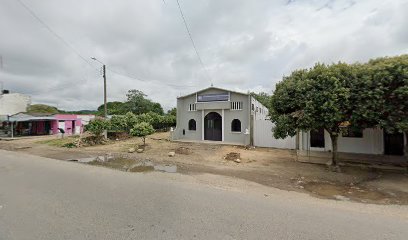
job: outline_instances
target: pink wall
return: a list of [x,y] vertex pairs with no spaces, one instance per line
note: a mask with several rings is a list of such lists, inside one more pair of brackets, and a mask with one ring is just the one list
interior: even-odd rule
[[[82,129],[82,126],[81,119],[78,118],[78,115],[72,114],[57,114],[53,116],[58,120],[53,122],[52,124],[53,134],[57,134],[59,133],[58,128],[58,122],[60,121],[64,121],[65,123],[65,134],[71,134],[75,133],[73,127],[73,121],[75,121],[75,129],[79,129],[78,128]],[[75,130],[76,132],[79,130]]]
[[55,120],[51,122],[51,127],[53,134],[58,134],[59,130],[58,132],[58,121]]

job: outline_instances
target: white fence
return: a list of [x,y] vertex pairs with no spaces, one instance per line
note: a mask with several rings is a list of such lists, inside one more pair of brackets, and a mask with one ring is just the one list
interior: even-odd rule
[[263,147],[281,148],[284,149],[295,149],[296,147],[296,138],[294,137],[288,137],[284,139],[275,139],[273,136],[272,128],[274,126],[272,122],[268,120],[254,120],[254,146]]

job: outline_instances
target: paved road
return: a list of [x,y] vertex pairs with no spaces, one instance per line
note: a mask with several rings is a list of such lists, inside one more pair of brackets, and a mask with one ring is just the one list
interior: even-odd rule
[[223,190],[207,185],[191,181],[191,177],[178,174],[160,173],[144,174],[128,173],[76,163],[60,161],[0,150],[0,239],[99,239],[281,239],[408,239],[408,208],[399,206],[380,206],[316,199],[303,194],[288,192],[272,189],[269,196],[265,197],[263,193]]

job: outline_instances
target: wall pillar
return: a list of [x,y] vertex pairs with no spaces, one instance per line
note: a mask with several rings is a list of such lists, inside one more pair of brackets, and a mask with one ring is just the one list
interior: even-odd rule
[[222,116],[221,114],[222,118],[222,141],[224,141],[225,126],[224,122],[225,123],[224,113],[225,111],[226,110],[222,109]]
[[201,124],[202,130],[202,139],[204,142],[204,135],[205,123],[204,108],[202,111],[202,120]]

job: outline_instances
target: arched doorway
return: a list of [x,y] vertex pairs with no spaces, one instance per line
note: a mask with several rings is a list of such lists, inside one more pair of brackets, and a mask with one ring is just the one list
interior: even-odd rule
[[204,121],[204,140],[221,141],[222,141],[222,119],[221,115],[215,112],[210,112],[205,116]]

